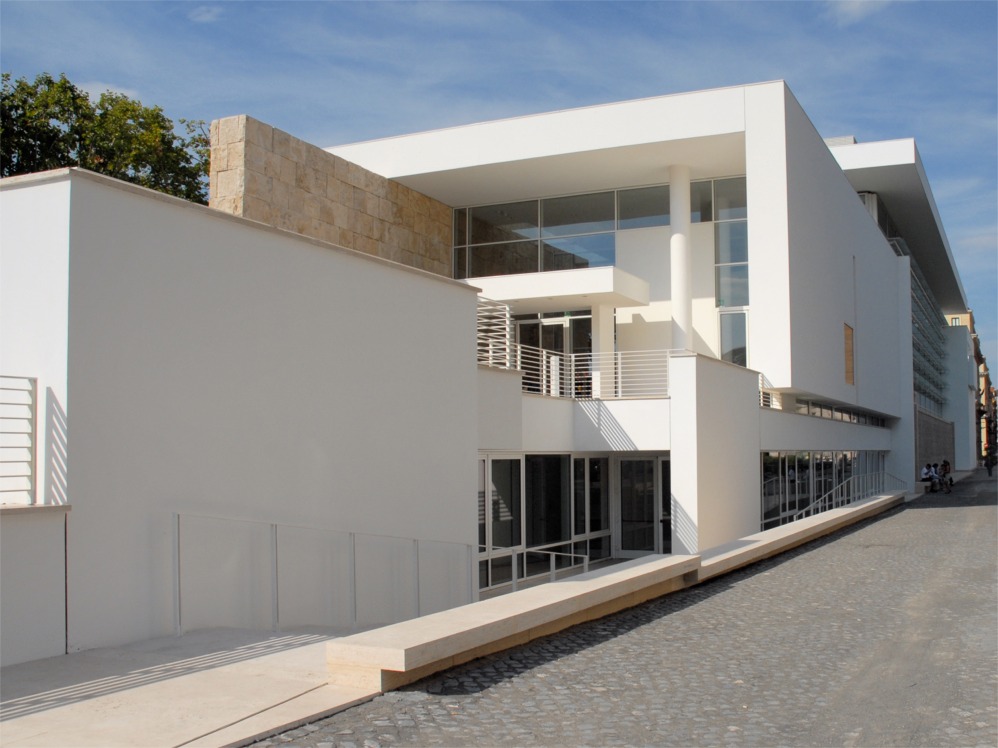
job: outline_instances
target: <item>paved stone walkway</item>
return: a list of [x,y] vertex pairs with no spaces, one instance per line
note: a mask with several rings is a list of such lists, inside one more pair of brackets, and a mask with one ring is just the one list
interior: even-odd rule
[[928,495],[892,512],[747,569],[509,651],[468,664],[313,724],[264,741],[261,745],[367,748],[409,745],[492,746],[998,746],[998,517],[995,481],[980,470],[960,483],[951,495]]

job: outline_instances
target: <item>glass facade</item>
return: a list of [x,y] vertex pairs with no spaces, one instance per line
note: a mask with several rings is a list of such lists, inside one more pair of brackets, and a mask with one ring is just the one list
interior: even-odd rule
[[[509,583],[512,578],[515,556],[517,579],[551,573],[552,564],[556,569],[582,565],[582,557],[587,556],[592,561],[611,557],[611,544],[609,478],[609,456],[575,456],[568,454],[524,454],[516,456],[482,456],[479,460],[479,565],[480,587],[487,588]],[[491,488],[487,498],[485,485]]]
[[[876,476],[884,471],[885,453],[878,451],[783,451],[762,453],[761,518],[761,530],[770,529],[799,519],[803,512],[814,512],[816,504],[838,487],[844,504],[853,498],[861,498],[864,485],[859,478]],[[858,481],[849,481],[855,477]]]
[[[634,188],[455,209],[454,214],[454,278],[468,278],[610,266],[616,261],[616,231],[663,226],[670,223],[670,193],[668,184]],[[691,222],[744,221],[747,215],[744,177],[691,182]],[[724,271],[727,286],[742,294],[733,300],[742,302],[746,285],[740,280],[743,270]],[[738,242],[745,243],[736,229],[726,229],[725,237],[732,236],[730,251],[738,252]],[[748,259],[729,261],[744,263]]]

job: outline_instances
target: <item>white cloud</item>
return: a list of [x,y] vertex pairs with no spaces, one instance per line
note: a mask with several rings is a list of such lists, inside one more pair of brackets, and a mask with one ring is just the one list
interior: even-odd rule
[[830,17],[838,26],[843,27],[852,25],[860,22],[882,10],[889,4],[890,0],[829,0],[826,5],[826,16]]
[[188,19],[196,23],[211,23],[217,21],[221,16],[223,12],[222,8],[218,6],[200,6],[192,10],[188,15]]
[[130,98],[138,100],[140,97],[137,90],[114,84],[100,81],[85,81],[76,84],[76,86],[86,92],[92,101],[96,102],[103,93],[110,91],[114,93],[121,94]]

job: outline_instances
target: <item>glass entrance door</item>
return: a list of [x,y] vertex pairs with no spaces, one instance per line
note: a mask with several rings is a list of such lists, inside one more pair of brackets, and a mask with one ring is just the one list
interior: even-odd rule
[[660,457],[644,458],[623,458],[619,460],[618,482],[619,510],[617,514],[617,525],[619,544],[617,555],[626,558],[658,553],[670,553],[672,528],[671,517],[670,466],[668,458]]

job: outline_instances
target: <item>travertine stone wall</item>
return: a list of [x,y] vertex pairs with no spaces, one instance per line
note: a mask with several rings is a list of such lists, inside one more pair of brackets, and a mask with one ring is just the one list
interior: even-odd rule
[[211,124],[210,206],[216,209],[442,275],[452,277],[452,209],[445,204],[349,162],[244,114],[215,121]]

